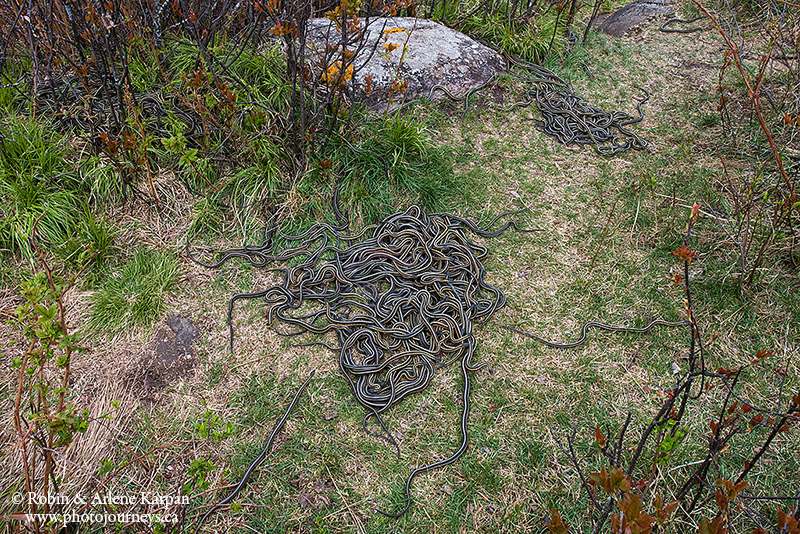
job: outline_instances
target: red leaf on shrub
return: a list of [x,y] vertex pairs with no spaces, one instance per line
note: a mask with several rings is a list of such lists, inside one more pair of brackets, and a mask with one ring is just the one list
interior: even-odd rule
[[728,528],[725,525],[725,519],[722,515],[718,515],[713,521],[711,525],[712,533],[715,534],[724,534],[728,532]]
[[762,423],[764,419],[764,416],[760,414],[755,415],[757,416],[752,417],[749,423],[749,427],[750,429],[754,428]]
[[670,517],[679,504],[679,501],[675,500],[663,507],[663,502],[660,496],[657,496],[655,503],[656,509],[656,513],[658,520],[658,524],[664,524]]
[[604,447],[605,445],[606,439],[605,437],[602,433],[599,427],[595,427],[595,439],[597,443],[600,447]]
[[715,501],[720,510],[726,511],[728,507],[728,500],[726,495],[722,488],[718,488],[715,493]]
[[697,219],[699,214],[700,205],[696,202],[695,202],[692,207],[691,212],[691,218],[695,223]]
[[744,480],[733,486],[733,492],[734,492],[730,499],[732,499],[738,496],[739,493],[745,489],[747,485],[747,482],[748,481]]
[[559,512],[555,509],[551,509],[551,514],[549,520],[545,518],[545,524],[551,534],[568,534],[569,530],[568,526],[562,519]]
[[797,519],[793,516],[791,512],[785,514],[782,510],[778,509],[777,512],[778,526],[781,532],[784,532],[788,534],[800,534],[800,528]]
[[718,515],[711,523],[704,516],[701,521],[698,528],[698,534],[724,534],[728,532],[728,530],[724,524],[724,518],[722,515]]
[[689,262],[693,259],[697,252],[690,249],[684,244],[683,246],[677,249],[672,254],[677,257],[683,261],[687,261]]

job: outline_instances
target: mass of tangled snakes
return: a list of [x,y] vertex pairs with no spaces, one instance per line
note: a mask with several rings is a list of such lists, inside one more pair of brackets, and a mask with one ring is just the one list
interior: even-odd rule
[[[282,266],[268,269],[280,275],[281,282],[264,290],[234,295],[229,304],[229,324],[233,348],[232,315],[236,301],[243,299],[262,299],[267,305],[267,320],[289,327],[282,335],[313,334],[335,336],[335,342],[314,341],[303,345],[322,345],[337,355],[340,370],[358,403],[365,409],[363,424],[366,433],[384,438],[400,450],[383,420],[382,414],[408,396],[426,389],[438,370],[458,361],[462,379],[460,428],[461,444],[449,457],[413,469],[405,481],[405,505],[397,512],[378,511],[388,517],[400,517],[410,508],[412,480],[420,474],[455,462],[467,451],[471,373],[485,366],[472,362],[476,346],[475,328],[486,323],[507,302],[503,292],[487,282],[483,261],[489,250],[472,239],[495,237],[510,229],[527,233],[512,220],[493,230],[499,220],[526,210],[503,212],[484,226],[450,213],[427,213],[415,205],[351,235],[347,219],[338,209],[338,187],[333,202],[338,224],[317,223],[300,235],[284,236],[291,246],[274,255],[268,238],[261,245],[228,250],[216,262],[200,264],[216,268],[232,258],[242,258],[259,267],[282,261]],[[199,520],[198,527],[215,509],[234,500],[252,472],[265,457],[276,433],[286,420],[307,380],[276,426],[261,455],[250,466],[234,491],[213,507]],[[581,339],[564,347],[571,347],[583,342],[589,327],[618,331],[645,332],[657,325],[683,325],[656,320],[641,330],[587,322]],[[368,422],[373,418],[380,426],[381,432],[369,431]]]

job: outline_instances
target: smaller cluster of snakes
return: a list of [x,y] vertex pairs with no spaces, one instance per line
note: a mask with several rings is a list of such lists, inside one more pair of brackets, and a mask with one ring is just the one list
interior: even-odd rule
[[[646,103],[650,96],[648,92],[641,89],[646,96],[637,103],[638,118],[622,111],[610,112],[597,108],[578,95],[567,82],[545,67],[507,56],[509,62],[520,69],[523,73],[509,72],[512,77],[526,86],[525,99],[497,109],[507,112],[519,107],[528,106],[535,103],[542,117],[534,125],[541,131],[556,138],[564,145],[581,144],[592,145],[600,155],[613,155],[634,149],[641,150],[648,148],[648,141],[626,128],[643,120],[642,105]],[[470,97],[493,82],[496,76],[485,83],[467,92],[462,97],[456,97],[445,86],[438,84],[431,88],[428,96],[432,98],[436,92],[443,92],[450,100],[463,101],[465,113],[468,108]]]

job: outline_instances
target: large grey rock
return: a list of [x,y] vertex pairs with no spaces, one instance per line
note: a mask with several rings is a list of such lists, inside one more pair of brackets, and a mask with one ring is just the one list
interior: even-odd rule
[[[366,43],[353,62],[355,75],[351,83],[355,90],[356,96],[366,101],[369,106],[375,109],[385,109],[391,95],[392,107],[423,96],[438,99],[447,97],[443,91],[430,91],[439,84],[457,97],[461,97],[474,88],[481,86],[505,69],[505,61],[499,54],[462,33],[429,20],[403,17],[372,19],[369,26],[365,31]],[[340,35],[335,26],[327,19],[313,19],[310,23],[309,45],[315,58],[323,57],[327,42],[335,44]],[[407,88],[402,92],[391,92],[392,86],[407,82]],[[367,95],[365,89],[367,76],[371,81],[371,89]]]
[[649,20],[655,16],[664,15],[671,15],[676,12],[675,0],[638,0],[622,7],[599,22],[598,29],[613,36],[620,37],[635,27]]

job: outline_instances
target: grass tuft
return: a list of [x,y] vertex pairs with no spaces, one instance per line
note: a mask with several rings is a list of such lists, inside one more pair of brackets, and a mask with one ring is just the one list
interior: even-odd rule
[[118,334],[125,331],[147,328],[157,321],[166,310],[165,296],[175,283],[178,267],[175,257],[169,253],[148,251],[140,248],[135,251],[133,257],[117,271],[102,279],[97,290],[91,298],[91,311],[89,321],[89,327],[91,331]]

